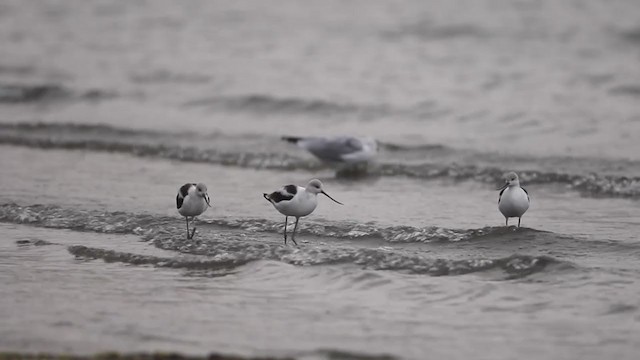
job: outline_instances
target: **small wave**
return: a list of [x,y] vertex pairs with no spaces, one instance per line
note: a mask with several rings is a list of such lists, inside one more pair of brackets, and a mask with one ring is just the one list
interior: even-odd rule
[[409,145],[405,145],[392,143],[378,142],[379,146],[386,151],[393,152],[406,152],[415,151],[419,152],[424,151],[445,150],[448,149],[446,146],[439,144]]
[[620,38],[635,45],[640,44],[640,27],[635,27],[637,28],[626,29],[628,30],[620,31],[619,34]]
[[411,263],[408,267],[406,265],[395,268],[399,264],[395,263],[389,268],[379,268],[379,270],[403,270],[406,266],[411,273],[426,274],[437,276],[452,275],[458,275],[495,270],[503,270],[507,275],[506,279],[512,279],[521,278],[542,271],[549,265],[563,263],[553,258],[544,256],[513,255],[508,257],[495,259],[481,259],[459,260],[436,259],[429,262]]
[[489,37],[490,33],[485,29],[469,24],[460,24],[438,25],[434,24],[430,21],[422,21],[414,23],[410,23],[395,29],[384,31],[382,36],[393,39],[408,37],[414,38],[427,41],[449,40],[458,39],[480,39]]
[[285,247],[278,243],[254,241],[248,241],[247,238],[232,240],[217,239],[213,241],[187,240],[182,237],[165,234],[159,234],[153,238],[155,245],[162,249],[178,251],[184,253],[224,258],[233,258],[241,262],[248,262],[262,260],[272,260],[299,266],[309,266],[347,264],[357,265],[365,269],[403,272],[408,274],[438,276],[450,276],[497,270],[503,271],[506,279],[521,278],[544,270],[548,265],[561,263],[567,265],[567,263],[545,256],[513,255],[508,257],[492,259],[482,258],[457,260],[433,258],[405,253],[401,250],[395,250],[387,248],[363,248],[310,246],[298,247]]
[[85,135],[99,135],[103,137],[120,136],[162,136],[167,134],[149,130],[136,130],[114,127],[102,124],[84,124],[66,123],[62,124],[35,122],[28,122],[26,123],[8,123],[0,124],[0,129],[13,132],[34,135],[55,133],[58,137],[61,134],[72,134],[80,136]]
[[78,245],[68,246],[68,251],[75,256],[79,258],[90,259],[101,259],[107,262],[119,262],[134,265],[151,265],[157,267],[179,268],[191,270],[231,270],[248,262],[236,259],[215,259],[194,257],[186,258],[166,258],[144,255],[128,253],[89,247]]
[[68,209],[56,206],[35,205],[27,206],[21,206],[14,204],[2,204],[0,208],[0,221],[5,222],[23,224],[28,224],[41,227],[67,229],[81,231],[89,231],[101,233],[123,233],[140,235],[148,231],[149,225],[164,222],[167,218],[157,218],[150,215],[134,215],[122,212],[103,212],[92,210]]
[[321,349],[309,353],[300,357],[304,359],[309,358],[313,359],[334,360],[393,360],[398,359],[391,355],[386,354],[382,354],[378,355],[372,354],[357,353],[348,351],[329,349]]
[[640,97],[640,84],[630,84],[626,85],[622,85],[616,86],[610,89],[609,93],[613,95],[620,95],[627,96]]
[[30,246],[42,246],[53,245],[54,243],[49,242],[45,240],[39,239],[35,239],[29,240],[26,239],[22,240],[17,240],[16,243],[19,246],[25,247]]
[[[476,229],[452,229],[433,226],[424,227],[398,226],[380,227],[370,223],[364,224],[345,221],[327,224],[308,222],[299,224],[297,234],[329,238],[357,240],[383,240],[390,243],[430,243],[453,242],[472,241],[481,239],[492,238],[513,234],[513,229],[505,227],[487,227]],[[208,223],[223,228],[248,230],[254,232],[262,232],[281,233],[283,224],[279,221],[273,221],[262,219],[214,219]],[[549,232],[533,229],[523,228],[519,230],[520,235],[529,234],[549,234]]]
[[[0,359],[7,360],[41,360],[45,359],[52,360],[107,360],[105,359],[117,360],[210,360],[291,360],[291,357],[266,357],[262,358],[225,354],[213,352],[205,356],[201,356],[190,354],[182,354],[174,352],[166,353],[159,352],[147,353],[142,352],[132,353],[120,353],[114,351],[89,355],[84,354],[80,355],[76,354],[72,355],[68,353],[59,354],[47,352],[32,353],[22,352],[3,352],[0,352]],[[346,357],[344,358],[327,358],[330,360],[341,360],[360,359],[357,357],[352,358]],[[369,359],[367,357],[363,357],[363,360]],[[175,339],[171,339],[173,342],[178,341]],[[374,356],[372,359],[377,360]]]
[[203,84],[211,81],[211,77],[203,74],[176,73],[169,70],[155,70],[155,71],[136,73],[129,76],[130,80],[135,83],[142,84],[162,84],[166,83],[171,84]]
[[24,85],[4,84],[0,84],[0,103],[24,103],[48,100],[53,100],[70,97],[70,92],[62,87],[57,85],[50,85],[46,84],[42,85]]
[[23,103],[30,103],[47,102],[74,99],[97,100],[105,99],[114,97],[113,94],[100,90],[95,89],[82,92],[75,92],[60,85],[52,84],[24,85],[25,84],[0,84],[0,103],[16,104]]
[[625,313],[633,313],[637,311],[639,306],[625,303],[616,303],[614,304],[609,306],[609,308],[605,313],[605,315],[609,315]]
[[295,98],[283,98],[266,95],[254,94],[249,95],[229,96],[202,99],[191,101],[185,104],[185,106],[205,107],[212,109],[221,109],[227,111],[246,111],[264,114],[313,114],[327,116],[349,114],[359,115],[363,118],[382,117],[395,111],[388,106],[348,103],[341,103],[324,100]]
[[[460,260],[438,259],[403,254],[381,249],[322,249],[314,248],[294,249],[277,246],[242,246],[216,242],[207,250],[208,257],[199,258],[195,256],[189,257],[164,258],[145,255],[127,253],[77,245],[68,247],[68,251],[78,258],[93,259],[101,259],[107,262],[119,262],[134,265],[145,265],[192,270],[229,271],[252,261],[265,260],[273,260],[301,266],[344,264],[355,264],[367,269],[393,271],[398,271],[410,274],[438,276],[461,275],[492,270],[502,270],[508,279],[520,278],[541,271],[551,264],[562,263],[554,258],[542,256],[513,255],[508,257],[495,259],[468,259]],[[188,253],[182,248],[173,249]],[[202,245],[197,252],[203,253]]]

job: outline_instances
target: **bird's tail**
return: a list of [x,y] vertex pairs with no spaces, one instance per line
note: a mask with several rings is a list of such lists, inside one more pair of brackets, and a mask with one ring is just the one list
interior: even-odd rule
[[268,194],[267,193],[263,193],[263,197],[270,203],[271,203],[271,201]]
[[296,144],[298,142],[303,139],[302,137],[284,136],[283,137],[282,135],[281,140]]

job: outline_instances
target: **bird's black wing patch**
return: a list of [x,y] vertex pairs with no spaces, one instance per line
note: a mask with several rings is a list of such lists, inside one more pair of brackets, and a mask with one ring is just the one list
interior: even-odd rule
[[507,188],[503,189],[502,189],[499,194],[498,204],[500,203],[501,199],[501,197],[503,193],[506,189]]
[[182,206],[184,199],[188,194],[188,192],[191,186],[196,186],[196,184],[191,183],[187,183],[180,187],[178,194],[176,198],[176,205],[179,210]]
[[295,185],[288,185],[284,187],[283,188],[283,189],[273,192],[267,196],[269,200],[275,203],[278,203],[282,201],[286,201],[290,200],[294,197],[297,192],[297,186]]
[[278,191],[274,192],[269,195],[269,199],[275,203],[278,203],[282,201],[286,201],[290,200],[295,196],[293,195],[285,194],[281,193],[283,192]]
[[189,183],[182,185],[179,191],[180,195],[182,195],[183,198],[187,196],[190,188],[193,186],[197,186],[196,185],[195,183]]
[[528,201],[530,202],[530,198],[528,193],[526,189],[522,187],[521,187],[523,191],[527,194]]
[[295,195],[297,193],[297,189],[298,189],[296,185],[286,185],[284,188],[284,190],[288,193],[292,195]]

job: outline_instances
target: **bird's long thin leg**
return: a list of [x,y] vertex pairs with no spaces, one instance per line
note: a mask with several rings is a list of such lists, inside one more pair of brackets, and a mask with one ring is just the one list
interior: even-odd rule
[[187,239],[190,239],[191,238],[189,230],[189,223],[188,218],[189,217],[185,216],[186,223],[187,235]]
[[193,225],[193,229],[191,234],[191,238],[192,240],[194,236],[196,231],[195,221],[195,217],[192,218]]
[[287,242],[287,234],[286,232],[287,230],[288,216],[285,216],[284,231],[284,242],[285,246]]
[[521,219],[521,217],[519,217],[518,224],[518,229],[520,227]]
[[505,217],[506,223],[505,221],[505,226],[509,227],[508,226],[508,217]]
[[295,240],[295,235],[298,225],[299,217],[296,217],[296,222],[294,228],[293,233],[291,238],[294,243],[296,246],[298,245],[296,241]]

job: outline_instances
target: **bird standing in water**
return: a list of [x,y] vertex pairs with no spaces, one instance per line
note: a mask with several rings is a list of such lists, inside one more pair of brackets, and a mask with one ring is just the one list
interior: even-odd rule
[[508,226],[508,221],[510,217],[518,217],[518,226],[520,228],[521,218],[530,206],[530,199],[527,191],[520,186],[518,175],[514,172],[511,172],[505,175],[505,185],[498,189],[500,192],[498,202],[498,210],[502,213],[506,220],[506,226]]
[[308,183],[307,188],[294,185],[286,185],[281,189],[270,194],[264,193],[264,198],[274,206],[281,214],[285,215],[284,236],[285,245],[287,241],[287,224],[289,216],[293,216],[297,219],[290,239],[297,245],[295,239],[295,235],[300,217],[306,216],[312,213],[315,209],[317,205],[317,194],[321,193],[328,197],[335,202],[343,206],[343,204],[334,199],[325,192],[324,192],[321,181],[315,178]]
[[194,223],[192,233],[189,232],[189,217],[191,217],[193,222],[195,221],[195,217],[200,215],[206,211],[208,207],[211,207],[206,185],[202,183],[194,184],[196,183],[187,183],[180,187],[176,199],[176,203],[178,211],[186,219],[187,233],[187,239],[192,239],[195,234],[196,229]]

